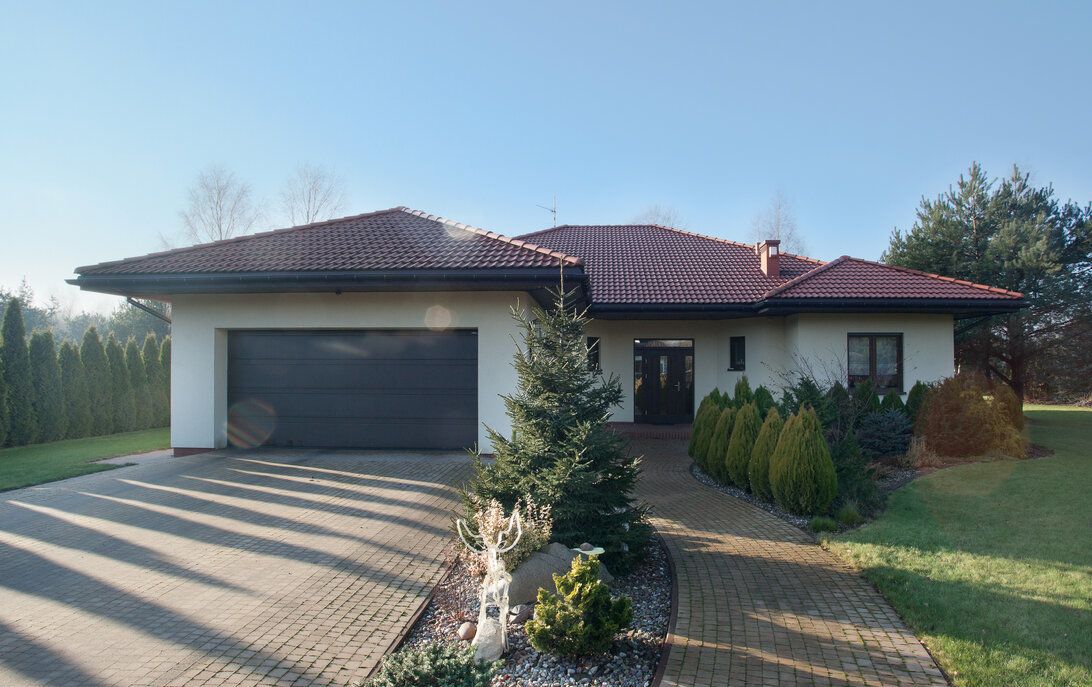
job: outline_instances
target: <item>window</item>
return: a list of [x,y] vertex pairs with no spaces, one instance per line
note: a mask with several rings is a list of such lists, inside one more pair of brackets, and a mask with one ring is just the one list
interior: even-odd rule
[[847,350],[848,356],[848,381],[850,388],[866,380],[871,380],[878,394],[882,395],[889,392],[903,393],[902,369],[903,365],[903,343],[901,334],[849,334]]
[[730,337],[730,359],[729,370],[734,371],[741,371],[745,370],[745,337],[740,336]]
[[596,373],[601,371],[600,352],[600,337],[587,337],[587,365],[590,372]]

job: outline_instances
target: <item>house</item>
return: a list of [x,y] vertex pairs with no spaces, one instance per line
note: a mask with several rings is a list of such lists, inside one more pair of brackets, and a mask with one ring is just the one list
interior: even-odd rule
[[917,380],[934,381],[953,373],[953,329],[957,320],[1016,310],[1024,305],[1019,293],[849,257],[826,262],[780,252],[775,239],[752,246],[656,225],[559,226],[515,239],[402,207],[79,268],[72,283],[85,290],[169,301],[172,305],[172,444],[178,454],[233,445],[260,445],[410,449],[489,448],[485,425],[504,432],[510,429],[501,395],[514,390],[516,378],[511,364],[519,334],[509,308],[550,303],[549,292],[561,279],[595,320],[588,327],[589,363],[622,379],[627,393],[615,421],[684,424],[692,419],[695,402],[715,387],[730,390],[741,375],[775,389],[802,369],[849,383],[870,378],[882,392],[905,393]]

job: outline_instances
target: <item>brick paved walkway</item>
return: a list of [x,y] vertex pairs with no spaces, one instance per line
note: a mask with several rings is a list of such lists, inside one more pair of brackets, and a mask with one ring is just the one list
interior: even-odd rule
[[632,439],[631,447],[646,458],[638,496],[653,505],[653,522],[666,541],[676,568],[678,591],[678,615],[663,684],[690,687],[720,685],[944,685],[948,684],[928,653],[884,599],[858,575],[796,528],[754,507],[698,483],[689,472],[690,459],[685,456],[685,442],[674,440]]
[[54,684],[73,685],[349,685],[366,674],[410,620],[442,573],[444,545],[449,541],[449,514],[458,501],[453,486],[470,473],[465,457],[410,456],[393,459],[379,455],[300,451],[204,455],[155,462],[0,494],[0,685]]

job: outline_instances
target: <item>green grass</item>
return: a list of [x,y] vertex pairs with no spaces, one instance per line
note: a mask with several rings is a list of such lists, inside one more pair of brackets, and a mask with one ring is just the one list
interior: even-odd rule
[[1056,455],[1042,459],[971,464],[942,470],[917,480],[892,496],[887,510],[875,521],[854,532],[828,538],[827,547],[856,564],[883,593],[930,648],[956,685],[1092,685],[1092,411],[1068,407],[1026,406],[1031,440],[1056,450]]
[[94,472],[111,469],[118,466],[93,462],[102,459],[167,448],[170,444],[169,429],[160,428],[105,436],[62,441],[0,450],[0,491],[29,486]]

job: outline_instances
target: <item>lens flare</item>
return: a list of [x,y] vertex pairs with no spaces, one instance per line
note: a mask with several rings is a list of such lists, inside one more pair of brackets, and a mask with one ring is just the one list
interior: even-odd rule
[[439,305],[433,305],[427,309],[424,319],[425,324],[429,329],[436,330],[444,330],[451,326],[453,317],[451,311],[444,307]]
[[231,445],[243,448],[252,448],[263,445],[272,434],[276,426],[276,411],[268,402],[258,399],[247,399],[235,404],[229,409],[227,431],[229,441]]

